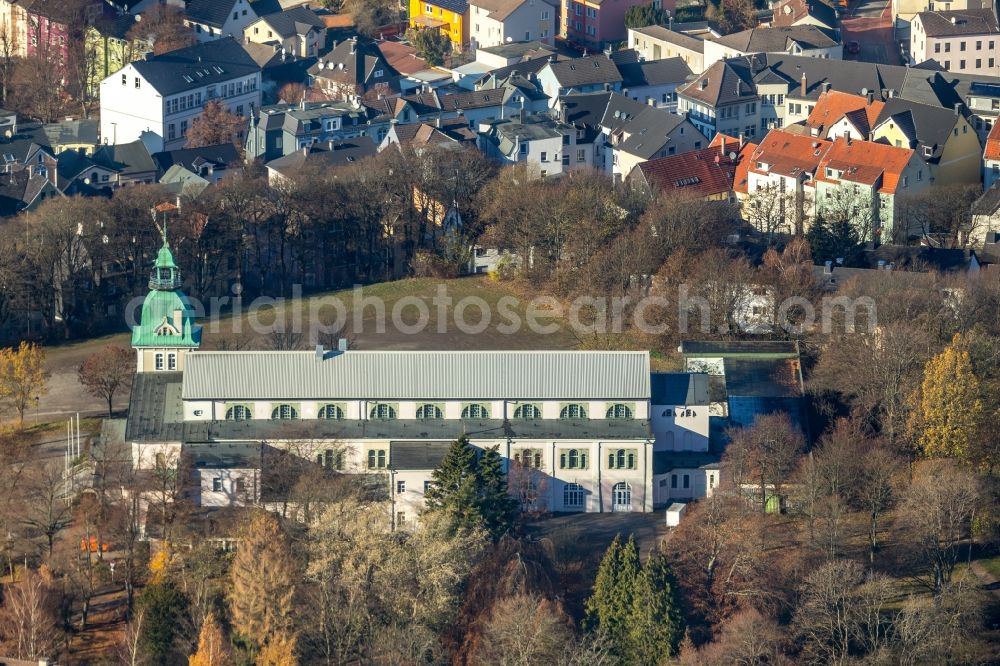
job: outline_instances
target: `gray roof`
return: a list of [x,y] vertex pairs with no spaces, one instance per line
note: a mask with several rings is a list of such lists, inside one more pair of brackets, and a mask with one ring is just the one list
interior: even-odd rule
[[689,50],[704,53],[704,40],[660,26],[648,26],[642,28],[634,29],[635,32],[658,40],[667,42]]
[[618,150],[645,159],[653,158],[670,141],[669,136],[677,127],[686,122],[686,117],[675,114],[659,108],[646,106],[638,116],[623,127],[624,131],[629,134],[628,138],[616,145]]
[[708,384],[708,375],[703,373],[652,373],[651,378],[651,405],[705,405],[709,403]]
[[972,213],[976,215],[983,215],[990,216],[995,215],[1000,208],[1000,181],[995,181],[990,188],[985,191],[972,205]]
[[263,448],[260,442],[216,442],[212,443],[194,443],[184,445],[184,452],[190,456],[195,466],[199,468],[216,469],[258,469],[262,466]]
[[280,37],[289,37],[307,34],[310,29],[323,29],[325,25],[321,18],[314,12],[306,6],[298,6],[276,13],[261,17]]
[[216,83],[253,75],[260,72],[260,67],[239,43],[229,36],[169,52],[132,63],[140,75],[162,95],[170,95]]
[[524,124],[517,118],[499,120],[494,122],[488,139],[496,143],[498,151],[505,155],[512,155],[517,149],[518,140],[528,141],[557,138],[563,136],[563,128],[570,132],[570,127],[544,114],[538,114],[526,117]]
[[623,79],[614,62],[603,54],[553,62],[548,64],[560,87],[567,88],[608,83],[620,83]]
[[614,59],[623,78],[622,86],[627,87],[679,84],[684,83],[693,72],[682,57],[678,56],[659,60],[640,61]]
[[798,358],[726,358],[724,362],[726,389],[728,397],[781,398],[795,398],[803,395]]
[[663,451],[653,453],[653,474],[664,474],[676,469],[719,469],[721,465],[721,454],[713,451],[697,452]]
[[153,172],[157,172],[157,167],[144,143],[140,140],[127,143],[102,146],[95,151],[92,159],[94,163],[117,171],[123,175],[130,175]]
[[805,49],[832,48],[838,45],[839,41],[823,29],[813,25],[798,25],[782,27],[757,27],[713,39],[717,43],[744,53],[767,52],[783,52],[788,50],[793,42]]
[[169,151],[165,151],[153,154],[152,158],[159,170],[164,173],[174,165],[181,165],[194,173],[198,172],[199,167],[209,164],[217,168],[239,163],[240,159],[238,149],[230,142],[221,144]]
[[[894,122],[911,141],[917,142],[918,156],[926,161],[935,163],[939,161],[944,148],[960,115],[953,110],[911,101],[895,97],[886,101],[883,109],[873,125],[873,129],[890,121]],[[929,155],[925,152],[924,147],[931,149]]]
[[98,121],[93,119],[79,119],[47,124],[43,125],[42,129],[49,142],[49,145],[58,144],[76,143],[97,144],[99,140]]
[[377,147],[370,136],[361,136],[354,138],[313,144],[270,161],[265,166],[280,173],[285,173],[302,167],[308,164],[319,164],[329,167],[342,166],[369,157],[374,156],[377,152]]
[[179,442],[183,440],[184,428],[181,396],[182,382],[182,372],[160,372],[158,373],[136,373],[132,386],[126,430],[126,440],[131,441],[162,441]]
[[511,42],[491,47],[482,48],[477,50],[490,54],[496,55],[508,59],[521,58],[530,53],[542,50],[556,52],[556,48],[552,46],[536,40],[528,41]]
[[451,442],[433,442],[416,440],[418,441],[405,441],[391,442],[389,453],[389,468],[395,470],[432,470],[437,468],[451,446]]
[[999,32],[997,18],[992,9],[968,9],[962,10],[919,12],[918,16],[924,27],[925,34],[930,37],[946,37],[966,35],[995,34]]
[[233,7],[237,0],[189,0],[184,10],[185,16],[192,21],[219,28],[223,27],[230,13],[234,11]]
[[717,61],[690,83],[678,90],[679,93],[710,105],[716,106],[756,99],[757,95],[753,84],[752,71],[742,59],[733,59]]
[[536,399],[649,399],[649,358],[647,352],[491,351],[446,351],[424,352],[396,351],[351,351],[344,353],[329,353],[320,361],[314,352],[195,352],[186,357],[183,397],[187,400],[224,399]]

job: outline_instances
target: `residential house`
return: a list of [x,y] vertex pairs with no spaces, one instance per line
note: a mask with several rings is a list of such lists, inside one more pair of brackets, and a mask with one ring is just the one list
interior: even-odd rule
[[[653,507],[651,466],[654,440],[649,424],[651,396],[648,352],[452,351],[422,352],[353,351],[343,344],[334,352],[216,352],[200,351],[200,330],[186,296],[180,291],[181,277],[166,238],[155,263],[151,287],[132,337],[138,364],[125,432],[135,468],[145,470],[191,455],[193,445],[199,458],[215,450],[223,460],[231,444],[255,444],[264,451],[260,465],[267,471],[267,454],[280,453],[363,477],[382,488],[392,504],[393,525],[404,527],[420,513],[434,466],[457,433],[465,432],[476,449],[498,447],[505,467],[524,484],[522,499],[546,511],[650,511]],[[209,477],[213,493],[233,493],[227,504],[253,503],[256,494],[238,486],[237,479],[252,480],[253,475],[214,475],[209,465],[197,466],[200,488]],[[311,442],[307,449],[293,449],[281,443],[294,431],[297,440]],[[231,466],[254,469],[251,453]],[[179,415],[176,420],[155,417],[167,413]]]
[[[677,90],[679,113],[686,114],[688,118],[702,133],[711,138],[718,132],[734,136],[742,134],[748,138],[758,136],[758,124],[761,112],[757,107],[765,102],[756,90],[750,75],[738,60],[723,60],[715,63],[691,82]],[[761,134],[766,133],[766,126],[761,128]]]
[[945,11],[930,11],[918,13],[912,20],[910,34],[910,65],[933,59],[942,64],[945,70],[960,73],[996,76],[1000,73],[996,45],[1000,37],[1000,30],[994,8]]
[[30,169],[0,172],[0,217],[9,217],[25,211],[33,210],[46,200],[55,197],[63,196],[62,192],[55,186],[49,178]]
[[897,17],[897,26],[903,25],[909,27],[916,14],[937,10],[942,11],[977,9],[992,6],[991,3],[979,0],[892,0],[892,8],[893,16]]
[[707,138],[685,117],[660,109],[644,105],[640,112],[625,119],[621,126],[611,131],[610,138],[612,149],[612,175],[617,180],[627,177],[639,163],[652,159],[699,149],[709,144]]
[[520,41],[516,40],[498,45],[486,47],[482,46],[477,47],[474,61],[482,64],[492,70],[496,70],[527,61],[542,58],[546,58],[557,53],[556,49],[549,43],[543,42],[536,39],[528,41]]
[[673,112],[677,107],[676,89],[686,83],[692,73],[690,67],[678,56],[653,61],[640,59],[637,52],[630,49],[613,52],[611,56],[623,78],[622,84],[622,94],[643,103]]
[[107,8],[102,16],[91,25],[87,26],[85,36],[85,49],[92,59],[93,65],[87,74],[89,94],[98,95],[101,81],[131,62],[142,57],[144,53],[152,51],[152,44],[146,40],[130,39],[128,33],[136,23],[137,16],[127,13],[116,13]]
[[[241,45],[261,70],[261,92],[263,104],[273,104],[283,101],[281,97],[289,83],[308,87],[309,81],[309,69],[317,63],[317,57],[300,57],[296,54],[284,51],[279,43],[261,44],[245,40]],[[316,91],[307,89],[306,96],[326,97],[322,93],[314,95]]]
[[209,183],[217,182],[227,175],[230,170],[235,170],[241,161],[239,151],[231,142],[222,144],[155,153],[151,156],[159,173],[165,175],[173,166],[179,166],[191,173],[205,179]]
[[928,181],[940,185],[957,183],[972,184],[980,182],[982,148],[976,133],[971,126],[963,103],[956,103],[955,109],[947,109],[896,98],[886,100],[883,110],[872,127],[871,140],[887,143],[894,146],[914,149],[926,164]]
[[471,47],[475,49],[500,46],[516,40],[527,42],[534,40],[549,45],[553,44],[556,31],[556,19],[559,8],[558,0],[469,0],[469,22]]
[[757,145],[719,134],[717,134],[708,147],[649,160],[636,165],[628,176],[629,183],[655,195],[666,197],[695,198],[713,201],[736,202],[735,183],[741,179],[745,180],[749,165],[749,158]]
[[52,149],[54,154],[70,149],[79,150],[90,155],[100,143],[98,132],[99,128],[98,121],[94,119],[82,119],[80,120],[67,120],[60,122],[46,124],[42,126],[42,130],[47,140],[47,145]]
[[471,145],[475,147],[478,141],[478,134],[466,124],[463,118],[456,118],[448,121],[437,121],[433,124],[426,123],[392,124],[378,148],[379,153],[391,146],[408,147],[419,153],[429,146],[458,148],[464,145]]
[[974,203],[971,210],[971,228],[968,238],[969,244],[977,246],[989,246],[984,248],[984,258],[992,264],[1000,263],[1000,246],[996,245],[1000,237],[1000,185],[995,181]]
[[155,183],[158,175],[158,168],[146,146],[140,139],[132,142],[101,146],[93,153],[92,158],[96,165],[107,166],[115,170],[116,176],[113,186],[120,187],[141,184],[150,184]]
[[64,150],[57,155],[57,187],[65,193],[98,194],[108,194],[121,187],[139,184],[151,184],[157,182],[158,173],[156,165],[143,142],[138,139],[130,143],[100,146],[92,155],[76,150]]
[[984,190],[989,191],[992,187],[994,183],[1000,180],[1000,124],[996,124],[992,129],[985,142],[982,161],[982,177]]
[[824,152],[815,176],[815,209],[817,214],[823,214],[825,208],[832,208],[838,216],[850,212],[852,223],[857,227],[860,237],[877,244],[904,237],[914,232],[909,220],[903,216],[905,197],[923,191],[930,185],[923,161],[915,150],[879,143],[868,142],[841,137],[834,140]]
[[557,108],[560,121],[572,126],[575,130],[576,153],[570,158],[577,164],[590,166],[611,174],[612,166],[610,135],[612,130],[622,125],[622,114],[637,114],[643,110],[641,103],[614,92],[603,91],[592,93],[576,93],[560,97]]
[[[813,110],[820,95],[829,90],[866,96],[871,93],[881,102],[894,97],[953,110],[955,103],[965,103],[972,114],[970,120],[979,132],[988,133],[986,126],[994,122],[1000,112],[1000,78],[937,71],[848,60],[825,60],[789,55],[764,53],[719,61],[678,92],[679,111],[690,113],[693,122],[704,126],[706,134],[716,131],[717,120],[725,132],[735,136],[736,125],[748,136],[758,136],[771,127],[783,127],[806,120]],[[724,106],[731,106],[730,117],[718,119]],[[746,102],[741,109],[734,93],[737,89]],[[755,135],[750,135],[747,129],[754,127]]]
[[386,95],[399,90],[399,73],[390,66],[376,45],[370,41],[353,37],[334,45],[333,49],[318,60],[308,71],[311,84],[328,95],[331,100],[345,100],[352,96],[362,95],[369,93]]
[[644,60],[655,61],[667,58],[680,57],[694,73],[704,72],[706,62],[705,57],[705,43],[704,39],[661,26],[649,26],[641,28],[629,28],[627,42],[629,48],[637,51]]
[[210,100],[218,99],[233,113],[243,116],[261,104],[261,72],[258,66],[237,41],[231,38],[223,38],[130,63],[101,83],[100,110],[102,140],[109,143],[127,143],[144,137],[153,152],[183,148],[186,133],[192,122],[202,114],[204,105]]
[[307,145],[296,151],[266,163],[269,184],[274,185],[288,178],[304,168],[328,169],[351,164],[373,156],[377,153],[376,145],[369,136],[361,136],[354,138]]
[[372,137],[378,145],[382,142],[392,124],[403,124],[420,122],[431,123],[448,115],[442,110],[439,95],[434,91],[424,93],[414,93],[361,101],[368,115],[366,134]]
[[780,0],[773,8],[773,16],[770,24],[777,27],[811,25],[833,31],[839,30],[840,24],[838,11],[831,2],[824,0]]
[[581,93],[608,90],[620,91],[623,78],[614,62],[604,53],[585,57],[560,61],[550,61],[538,71],[537,77],[538,85],[549,98],[550,108],[556,105],[560,96],[576,92]]
[[439,107],[442,111],[442,117],[453,117],[460,114],[470,128],[476,128],[481,123],[516,115],[523,109],[529,113],[542,112],[548,110],[548,98],[530,83],[518,77],[512,77],[499,88],[436,95]]
[[838,137],[865,140],[870,139],[872,130],[884,107],[884,102],[874,99],[873,93],[866,96],[849,94],[833,90],[828,90],[820,95],[812,111],[803,124],[808,130],[810,136],[832,140]]
[[[758,190],[777,200],[778,211],[774,213],[775,218],[785,221],[776,231],[787,233],[804,232],[815,213],[815,175],[825,154],[830,148],[831,142],[779,129],[772,129],[760,142],[756,149],[750,154],[747,175],[747,193],[751,198]],[[748,214],[747,203],[751,199],[744,199],[744,217],[751,219],[754,215]]]
[[19,57],[41,57],[52,63],[66,67],[70,65],[69,48],[71,40],[82,39],[87,26],[92,24],[102,16],[103,2],[92,0],[77,5],[65,3],[60,0],[0,0],[0,24],[7,26],[10,43],[11,55]]
[[251,0],[188,0],[184,8],[185,23],[192,29],[197,41],[204,42],[226,37],[234,37],[242,41],[245,27],[259,18],[253,7]]
[[264,44],[277,44],[283,52],[294,54],[300,57],[309,57],[318,56],[321,50],[325,49],[327,32],[326,25],[318,15],[306,6],[297,6],[272,14],[266,15],[244,27],[243,34],[246,41]]
[[244,146],[245,156],[248,161],[260,159],[266,162],[296,152],[306,145],[352,138],[366,134],[369,112],[356,102],[304,102],[298,105],[279,104],[256,109],[251,117]]
[[466,0],[409,0],[409,24],[410,28],[441,30],[449,39],[453,49],[460,51],[469,45],[470,39],[469,14],[469,6]]
[[[647,4],[644,0],[562,0],[562,19],[561,28],[563,37],[572,43],[600,50],[612,42],[625,41],[628,35],[625,25],[625,13],[629,7]],[[668,0],[661,3],[662,8],[674,13],[674,0]]]
[[529,173],[535,177],[557,176],[579,166],[571,160],[576,150],[576,132],[574,128],[545,114],[521,114],[512,118],[494,121],[480,127],[480,150],[489,157],[507,165],[526,163]]
[[723,36],[707,38],[704,43],[704,54],[706,62],[712,63],[722,59],[758,53],[779,53],[824,59],[842,59],[843,49],[838,38],[832,31],[812,25],[795,25],[793,26],[757,27]]

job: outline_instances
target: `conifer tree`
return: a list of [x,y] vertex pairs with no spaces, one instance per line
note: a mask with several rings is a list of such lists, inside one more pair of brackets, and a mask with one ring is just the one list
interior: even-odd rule
[[139,600],[144,619],[139,640],[142,652],[152,664],[173,664],[177,662],[176,643],[181,631],[181,627],[187,614],[188,601],[184,594],[170,581],[147,584]]
[[628,624],[630,663],[642,666],[655,666],[678,654],[680,641],[684,634],[684,622],[676,592],[676,582],[666,557],[661,552],[652,555],[643,567],[638,577],[631,613]]
[[188,666],[228,666],[233,663],[235,659],[232,648],[228,638],[223,631],[214,613],[210,612],[205,619],[200,630],[196,654],[189,657]]
[[439,465],[432,473],[432,483],[425,493],[426,508],[431,511],[446,511],[452,514],[461,526],[472,527],[483,522],[479,511],[478,490],[477,458],[475,450],[464,435],[453,442]]
[[478,463],[478,473],[480,488],[480,511],[485,529],[496,539],[509,532],[513,526],[516,517],[517,501],[509,494],[506,474],[503,470],[503,462],[497,446],[485,450]]
[[586,603],[586,625],[606,638],[620,657],[627,652],[629,637],[629,623],[633,610],[634,600],[640,569],[638,550],[633,536],[623,545],[618,534],[607,550],[598,570],[593,593]]

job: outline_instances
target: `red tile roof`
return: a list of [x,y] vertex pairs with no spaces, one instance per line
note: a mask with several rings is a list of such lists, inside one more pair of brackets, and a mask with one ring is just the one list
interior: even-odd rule
[[831,126],[841,120],[845,115],[849,116],[849,120],[867,137],[872,127],[885,105],[880,101],[869,101],[867,97],[831,90],[821,94],[812,112],[805,123],[808,127],[819,129],[821,138],[826,138]]
[[668,156],[640,163],[636,168],[650,187],[666,194],[677,194],[701,198],[729,194],[734,188],[734,180],[741,164],[747,162],[745,158],[754,148],[753,144],[746,144],[740,148],[738,139],[718,134],[707,148]]
[[1000,160],[1000,122],[994,124],[986,140],[984,152],[984,159],[989,160]]
[[[817,179],[829,182],[856,182],[871,186],[876,184],[881,175],[882,182],[879,192],[894,194],[904,171],[914,153],[911,149],[897,147],[882,143],[855,140],[849,141],[844,138],[838,138],[831,146],[820,165]],[[841,172],[839,178],[827,178],[824,171],[828,168]]]
[[425,60],[416,55],[416,49],[410,45],[394,41],[382,41],[377,44],[379,50],[386,61],[390,66],[403,75],[408,75],[425,70],[430,67]]
[[749,159],[754,163],[748,168],[760,173],[755,163],[767,164],[768,170],[782,175],[796,177],[803,172],[813,174],[832,143],[823,139],[795,134],[781,129],[772,129],[761,142]]

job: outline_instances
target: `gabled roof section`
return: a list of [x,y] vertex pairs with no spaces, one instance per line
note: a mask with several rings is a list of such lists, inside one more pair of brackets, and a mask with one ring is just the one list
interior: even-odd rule
[[738,140],[718,134],[715,141],[707,148],[650,160],[639,164],[637,168],[650,188],[663,194],[697,197],[701,198],[728,194],[733,191],[738,164],[753,150],[744,145],[741,149]]
[[620,83],[623,79],[613,61],[604,54],[599,54],[581,58],[552,62],[548,65],[560,87],[567,88],[608,83]]
[[378,49],[387,63],[400,74],[407,75],[428,69],[428,63],[417,55],[415,48],[402,42],[392,41],[380,41],[378,45]]
[[713,40],[717,43],[744,53],[785,52],[795,43],[805,50],[836,47],[840,43],[825,30],[814,25],[795,25],[793,26],[757,27],[720,37]]
[[647,27],[633,29],[635,33],[647,36],[654,39],[670,43],[688,50],[704,53],[704,40],[684,33],[669,29],[663,26],[645,26]]
[[465,0],[424,0],[425,3],[435,7],[439,7],[463,16],[468,8],[468,2]]
[[914,102],[896,97],[886,101],[883,109],[873,126],[873,130],[889,123],[894,123],[910,140],[919,144],[920,156],[926,161],[938,161],[951,134],[963,111],[958,111]]
[[867,138],[884,105],[881,101],[877,101],[868,97],[831,90],[821,94],[812,112],[804,123],[807,127],[818,130],[820,138],[826,138],[831,127],[845,117],[857,128],[863,138]]
[[308,34],[309,30],[321,30],[326,26],[321,18],[307,6],[297,6],[280,12],[261,17],[260,21],[265,23],[282,38]]
[[[499,21],[503,21],[516,11],[522,6],[529,2],[529,0],[469,0],[468,5],[481,8],[486,10],[490,19]],[[553,0],[541,0],[552,7],[556,7],[556,2]]]
[[[843,181],[854,182],[870,186],[877,185],[881,177],[880,192],[894,194],[914,151],[906,148],[900,148],[886,144],[852,140],[841,137],[834,141],[821,162],[817,180],[837,183]],[[825,169],[833,169],[839,174],[835,177],[826,177]]]
[[159,170],[164,173],[175,165],[180,165],[194,173],[198,173],[198,169],[207,164],[217,168],[223,168],[229,165],[238,163],[240,159],[238,149],[230,142],[222,144],[154,153],[152,158]]
[[270,161],[265,165],[270,169],[282,174],[301,168],[307,165],[317,164],[329,167],[343,166],[376,155],[377,149],[370,136],[362,136],[351,139],[321,143],[316,143],[289,154]]
[[643,111],[623,126],[622,130],[626,138],[617,144],[615,149],[645,159],[653,158],[670,140],[669,135],[678,127],[686,122],[686,118],[659,108],[644,105]]
[[[615,53],[613,58],[623,79],[622,84],[625,88],[674,84],[681,85],[692,75],[692,71],[685,61],[679,56],[659,60],[647,61],[615,58],[621,51]],[[634,55],[634,51],[628,50]]]
[[310,75],[345,83],[364,84],[374,77],[375,71],[382,70],[383,78],[398,76],[398,72],[389,65],[378,48],[370,41],[354,37],[339,43],[308,70]]
[[169,95],[241,77],[250,76],[259,72],[260,68],[239,42],[231,37],[227,37],[198,44],[134,62],[132,66],[160,95]]
[[774,6],[772,24],[776,26],[791,26],[810,16],[824,25],[831,28],[836,28],[839,23],[837,11],[832,5],[822,0],[786,0]]
[[749,168],[756,172],[773,172],[792,177],[799,177],[804,173],[808,175],[814,175],[820,163],[832,144],[825,140],[796,134],[780,129],[772,129],[760,143],[750,158],[753,163]]
[[997,34],[1000,30],[993,8],[943,11],[933,11],[919,12],[916,17],[923,25],[925,34],[929,37],[945,37],[969,35]]
[[690,83],[679,89],[678,93],[695,100],[714,106],[718,106],[757,98],[752,79],[752,72],[744,58],[717,61],[699,75]]
[[995,123],[986,140],[984,151],[984,159],[989,160],[1000,160],[1000,123]]
[[140,139],[129,143],[102,146],[93,154],[93,160],[95,164],[117,171],[123,175],[132,175],[142,173],[155,172],[157,167],[144,143]]
[[221,29],[234,9],[237,0],[188,0],[184,13],[187,18],[192,21]]

